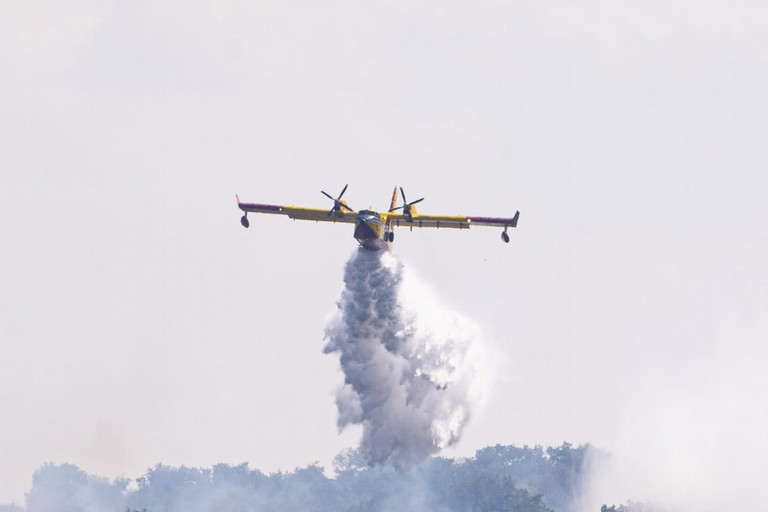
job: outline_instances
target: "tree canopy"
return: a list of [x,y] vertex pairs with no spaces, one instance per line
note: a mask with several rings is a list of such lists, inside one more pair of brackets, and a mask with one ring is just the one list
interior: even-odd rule
[[[575,446],[566,443],[556,447],[524,447],[498,445],[478,450],[474,457],[466,459],[433,458],[407,471],[398,471],[390,467],[367,467],[360,453],[355,450],[342,451],[334,462],[335,475],[329,477],[323,468],[314,464],[286,473],[265,474],[244,464],[236,465],[219,464],[209,468],[176,467],[157,465],[138,478],[109,480],[90,475],[72,464],[47,464],[34,473],[32,490],[27,494],[26,507],[7,505],[0,509],[12,512],[124,511],[135,512],[198,512],[220,510],[237,511],[382,512],[398,510],[419,510],[437,512],[566,512],[580,485],[588,446]],[[603,512],[634,512],[629,509],[603,507]]]

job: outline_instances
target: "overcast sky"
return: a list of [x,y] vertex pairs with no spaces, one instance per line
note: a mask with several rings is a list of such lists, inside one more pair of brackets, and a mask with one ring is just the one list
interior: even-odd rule
[[768,190],[768,7],[761,1],[346,2],[240,1],[153,2],[4,0],[0,6],[0,422],[0,502],[21,501],[35,469],[45,462],[71,462],[96,475],[136,477],[155,463],[197,465],[246,462],[266,472],[331,460],[341,449],[357,445],[359,430],[337,434],[334,395],[342,379],[335,356],[322,354],[324,329],[342,289],[342,268],[356,246],[351,226],[297,222],[253,214],[249,231],[241,228],[234,195],[253,202],[331,207],[319,190],[335,194],[348,182],[346,198],[353,207],[386,209],[393,185],[403,186],[427,213],[508,216],[521,211],[520,225],[503,245],[497,229],[398,231],[393,251],[449,305],[480,325],[494,378],[485,405],[450,456],[469,455],[486,444],[590,443],[622,455],[639,474],[595,486],[617,498],[703,494],[711,504],[737,494],[746,483],[762,493],[768,470]]

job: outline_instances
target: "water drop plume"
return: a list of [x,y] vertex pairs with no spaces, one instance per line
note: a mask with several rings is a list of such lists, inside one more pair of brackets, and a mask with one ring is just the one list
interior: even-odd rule
[[357,423],[362,426],[361,450],[369,465],[390,465],[398,469],[407,469],[459,440],[483,391],[480,353],[477,341],[478,329],[462,316],[441,306],[426,285],[389,252],[374,252],[360,249],[354,253],[345,267],[343,292],[335,315],[327,327],[325,353],[338,353],[345,382],[337,393],[338,425],[340,429]]

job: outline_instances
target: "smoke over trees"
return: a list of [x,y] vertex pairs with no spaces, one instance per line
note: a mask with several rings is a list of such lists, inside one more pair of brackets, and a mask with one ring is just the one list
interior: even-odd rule
[[390,467],[369,467],[363,454],[357,450],[344,451],[335,460],[335,478],[328,478],[319,465],[311,465],[286,473],[265,474],[244,464],[233,466],[222,464],[207,468],[156,466],[134,480],[122,478],[112,481],[91,475],[71,464],[47,464],[36,472],[24,507],[12,504],[0,507],[0,512],[134,511],[139,512],[279,511],[288,510],[314,511],[381,512],[409,510],[444,512],[562,512],[568,511],[584,476],[583,466],[589,447],[565,444],[554,448],[502,446],[483,448],[471,459],[432,458],[402,473]]

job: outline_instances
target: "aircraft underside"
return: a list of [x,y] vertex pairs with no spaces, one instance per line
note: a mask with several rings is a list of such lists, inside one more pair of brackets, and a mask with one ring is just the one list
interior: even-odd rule
[[354,234],[354,238],[366,249],[376,251],[389,249],[389,244],[383,239],[379,233],[379,231],[388,236],[384,229],[383,225],[376,224],[363,221],[359,221],[356,225]]

